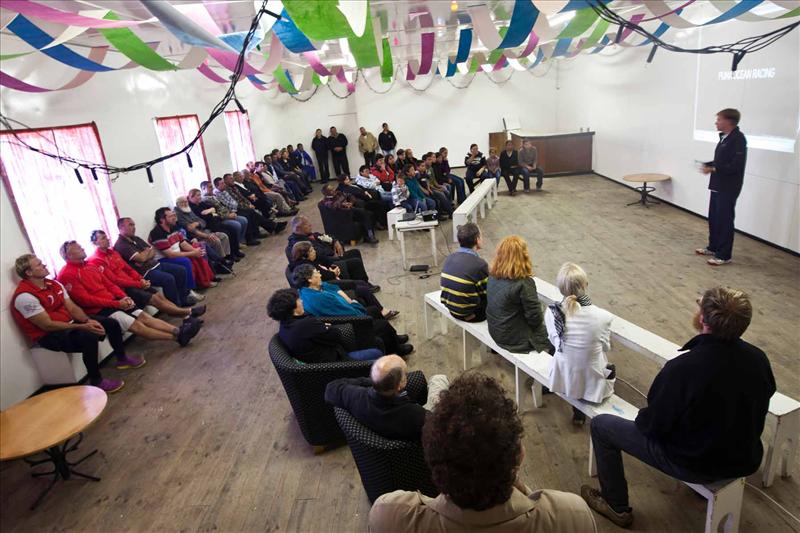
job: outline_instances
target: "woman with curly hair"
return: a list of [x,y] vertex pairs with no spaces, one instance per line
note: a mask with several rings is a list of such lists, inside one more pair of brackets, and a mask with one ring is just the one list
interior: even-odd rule
[[487,286],[487,306],[486,313],[489,332],[494,341],[503,348],[515,353],[526,353],[530,351],[545,351],[553,353],[543,318],[544,314],[538,299],[537,287],[533,278],[533,268],[527,244],[520,236],[512,235],[503,239],[498,246],[494,258],[489,267],[489,278]]
[[594,519],[587,505],[576,495],[548,489],[533,491],[520,481],[518,473],[525,455],[522,443],[523,427],[516,411],[516,406],[496,380],[479,373],[467,372],[454,381],[448,390],[443,390],[433,411],[427,415],[422,436],[422,444],[433,482],[442,494],[430,499],[419,492],[397,491],[383,495],[376,500],[369,514],[369,529],[373,532],[450,532],[461,531],[524,532],[596,532]]

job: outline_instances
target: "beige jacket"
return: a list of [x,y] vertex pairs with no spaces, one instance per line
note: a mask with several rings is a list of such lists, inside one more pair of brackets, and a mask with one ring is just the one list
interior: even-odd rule
[[378,146],[378,142],[375,136],[370,132],[368,132],[364,135],[359,135],[359,150],[362,154],[366,152],[373,152],[377,150]]
[[369,514],[369,531],[373,533],[435,533],[458,532],[529,533],[590,533],[598,531],[593,516],[588,506],[578,495],[554,490],[536,490],[528,497],[516,488],[507,502],[484,511],[463,510],[442,494],[433,499],[418,492],[397,491],[383,495],[376,500]]

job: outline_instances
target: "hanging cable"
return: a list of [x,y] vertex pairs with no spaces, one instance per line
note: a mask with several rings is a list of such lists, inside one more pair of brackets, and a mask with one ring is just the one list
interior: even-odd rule
[[267,0],[262,0],[260,9],[256,13],[245,37],[232,75],[230,84],[223,98],[212,110],[208,118],[200,127],[197,134],[188,144],[178,151],[148,161],[125,167],[117,167],[77,158],[58,152],[54,153],[47,150],[31,146],[21,139],[15,126],[21,126],[27,129],[31,129],[26,125],[5,115],[0,112],[0,125],[12,134],[17,144],[42,155],[51,158],[95,171],[100,170],[110,174],[125,173],[143,169],[147,171],[149,183],[153,183],[152,174],[150,168],[154,165],[177,156],[188,152],[200,139],[205,131],[212,122],[223,113],[229,102],[233,99],[241,111],[245,113],[244,108],[235,96],[235,86],[241,78],[249,45],[259,25],[259,21],[265,13],[280,20],[280,16],[266,9]]
[[588,4],[598,15],[602,19],[620,27],[613,43],[619,42],[624,29],[628,29],[648,39],[657,46],[673,52],[703,54],[730,53],[733,57],[732,68],[734,72],[746,54],[764,49],[800,26],[800,21],[789,24],[783,27],[763,34],[745,38],[729,44],[713,45],[701,48],[685,48],[665,42],[637,24],[631,22],[613,11],[602,0],[587,0]]

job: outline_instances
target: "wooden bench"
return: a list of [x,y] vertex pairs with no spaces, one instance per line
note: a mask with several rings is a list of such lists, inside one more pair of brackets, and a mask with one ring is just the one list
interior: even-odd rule
[[453,241],[457,241],[457,230],[458,226],[471,222],[475,222],[477,218],[476,212],[480,211],[480,216],[485,219],[485,209],[484,204],[491,208],[491,204],[494,192],[496,193],[497,183],[493,180],[483,180],[473,192],[468,195],[464,202],[459,205],[453,213],[452,217],[453,227]]
[[[784,478],[791,477],[793,464],[797,453],[800,434],[800,402],[777,391],[771,399],[764,430],[772,433],[765,448],[766,461],[762,473],[762,485],[768,488],[773,483],[775,475],[779,470]],[[611,336],[612,344],[618,343],[646,357],[662,367],[669,361],[680,355],[680,346],[624,319],[615,315],[611,325]],[[561,301],[562,297],[557,287],[539,278],[535,278],[539,298],[546,304]]]
[[[441,332],[446,335],[448,319],[462,329],[463,355],[463,366],[465,370],[470,366],[472,355],[483,347],[494,350],[502,357],[513,364],[515,369],[515,398],[519,410],[521,404],[520,392],[522,389],[521,380],[526,374],[535,380],[531,390],[534,407],[542,407],[542,383],[549,382],[548,378],[551,358],[546,352],[512,353],[499,347],[488,333],[488,326],[486,322],[471,323],[460,321],[454,318],[440,300],[441,290],[425,294],[424,301],[424,308],[426,331],[426,338],[431,338],[434,330],[433,317],[428,308],[436,309],[441,315]],[[708,500],[705,533],[716,533],[723,523],[726,532],[738,532],[745,478],[720,481],[706,485],[683,482]],[[610,414],[632,420],[636,418],[639,409],[615,394],[598,404],[567,397],[557,392],[557,395],[590,418],[603,414]],[[589,475],[593,477],[597,475],[593,448],[590,434],[589,441]]]

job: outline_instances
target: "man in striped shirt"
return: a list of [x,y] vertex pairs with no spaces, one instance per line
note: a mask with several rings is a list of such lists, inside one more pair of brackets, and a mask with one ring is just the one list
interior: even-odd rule
[[486,319],[488,268],[486,261],[479,257],[477,252],[481,247],[481,235],[478,226],[473,223],[468,223],[458,227],[457,238],[461,247],[445,259],[441,274],[441,301],[449,310],[455,318],[469,322],[479,322]]

